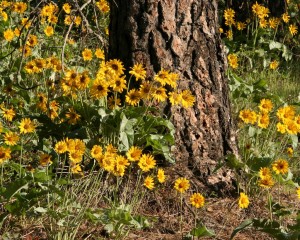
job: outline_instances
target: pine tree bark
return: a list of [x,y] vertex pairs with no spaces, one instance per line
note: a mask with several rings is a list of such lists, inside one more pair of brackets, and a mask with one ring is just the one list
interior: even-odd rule
[[218,31],[217,4],[216,0],[211,1],[203,0],[110,0],[111,14],[109,45],[109,58],[117,58],[123,61],[127,69],[135,63],[142,63],[146,68],[150,77],[163,68],[176,72],[180,75],[179,89],[190,89],[197,98],[194,107],[188,110],[178,107],[172,107],[172,121],[176,128],[176,149],[175,154],[177,162],[183,161],[204,183],[213,185],[217,183],[228,182],[230,177],[224,169],[215,174],[211,174],[219,161],[223,159],[225,154],[229,152],[237,154],[237,148],[233,120],[230,115],[230,106],[227,82],[225,75],[226,59]]

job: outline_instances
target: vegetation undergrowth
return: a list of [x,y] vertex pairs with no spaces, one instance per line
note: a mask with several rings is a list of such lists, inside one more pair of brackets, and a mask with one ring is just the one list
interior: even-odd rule
[[[195,100],[190,91],[177,89],[178,75],[166,69],[162,69],[150,80],[143,66],[138,63],[126,70],[120,60],[105,60],[105,46],[108,37],[109,5],[105,0],[93,1],[46,1],[0,1],[0,60],[0,168],[0,233],[4,239],[21,239],[24,229],[40,229],[47,239],[85,239],[96,226],[102,228],[102,238],[123,239],[133,229],[149,228],[153,219],[142,215],[138,211],[148,193],[165,187],[167,176],[164,170],[164,165],[174,163],[171,148],[174,144],[174,126],[159,108],[161,102],[169,101],[171,105],[186,108],[192,107]],[[282,192],[300,196],[300,184],[298,135],[300,131],[299,86],[299,68],[297,60],[299,50],[298,23],[299,11],[296,1],[289,0],[280,16],[274,17],[264,3],[243,6],[250,14],[243,21],[235,11],[221,3],[220,16],[224,41],[227,48],[229,68],[227,74],[230,86],[233,112],[238,128],[240,156],[226,155],[226,164],[235,171],[239,194],[236,203],[243,212],[259,198],[264,198],[269,217],[244,220],[232,233],[232,238],[239,232],[250,226],[279,239],[297,239],[300,235],[300,212],[291,205],[287,205],[281,200]],[[215,236],[215,231],[206,228],[201,218],[201,211],[205,211],[206,196],[194,190],[189,179],[181,177],[171,181],[179,206],[178,212],[179,231],[183,239],[190,239]],[[185,202],[193,207],[194,223],[186,234],[182,228]]]

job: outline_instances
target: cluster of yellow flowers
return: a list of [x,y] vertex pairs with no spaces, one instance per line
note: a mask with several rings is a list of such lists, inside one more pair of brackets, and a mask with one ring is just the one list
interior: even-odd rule
[[279,108],[276,114],[279,120],[279,121],[277,124],[277,129],[280,133],[284,134],[285,133],[292,134],[296,134],[300,132],[300,115],[296,115],[295,107],[291,106],[287,106]]
[[234,69],[238,68],[238,58],[236,54],[228,54],[227,59],[228,59],[228,63],[230,66],[231,67]]
[[[252,12],[259,22],[259,26],[262,28],[266,28],[268,27],[272,29],[277,29],[282,20],[285,23],[289,23],[290,19],[290,16],[288,12],[283,13],[281,17],[270,17],[269,19],[270,10],[266,7],[256,2],[256,3],[252,5]],[[229,28],[225,34],[226,34],[227,38],[231,40],[233,36],[232,26],[235,26],[237,30],[241,31],[244,30],[251,21],[252,20],[248,19],[244,22],[235,21],[235,14],[236,14],[234,10],[230,8],[228,8],[224,10],[224,14],[223,14],[225,21],[225,25],[230,27]],[[296,24],[290,24],[288,28],[291,35],[293,36],[298,33],[298,28]],[[221,32],[223,32],[223,29],[221,29]]]
[[[184,178],[180,177],[182,178],[178,178],[175,182],[174,187],[181,195],[185,192],[190,188],[190,184],[188,179]],[[199,193],[193,193],[190,197],[190,204],[196,208],[200,208],[204,206],[205,202],[205,199],[203,195]]]
[[[277,109],[276,115],[279,121],[276,126],[277,126],[277,131],[283,134],[286,133],[294,135],[300,132],[300,115],[296,115],[295,107],[291,106],[287,106]],[[242,110],[239,114],[239,118],[245,123],[255,124],[257,122],[258,127],[263,128],[268,128],[270,121],[269,112],[272,110],[273,106],[272,102],[268,99],[262,99],[259,106],[260,112],[257,114],[254,110],[246,109]]]
[[61,71],[62,68],[60,60],[54,56],[44,59],[42,58],[37,58],[30,61],[26,63],[26,64],[24,67],[25,71],[29,74],[40,73],[44,71],[49,69],[54,71],[55,72]]
[[[272,187],[275,183],[273,178],[271,172],[270,168],[266,167],[264,167],[260,169],[259,174],[260,179],[258,182],[259,186],[266,188],[268,188]],[[284,159],[279,159],[275,161],[274,161],[272,165],[272,167],[273,171],[277,174],[285,174],[287,173],[289,169],[289,165],[287,161]]]
[[270,122],[269,112],[272,110],[273,106],[271,100],[267,99],[262,99],[260,102],[259,108],[260,112],[257,114],[256,112],[249,109],[245,109],[241,111],[240,110],[239,118],[245,123],[255,124],[257,122],[258,127],[262,128],[264,129],[268,127]]

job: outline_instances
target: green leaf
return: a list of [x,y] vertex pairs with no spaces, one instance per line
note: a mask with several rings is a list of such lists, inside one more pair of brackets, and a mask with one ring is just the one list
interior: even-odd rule
[[23,189],[28,189],[28,185],[29,185],[28,181],[26,179],[22,178],[23,179],[18,179],[6,186],[6,189],[2,195],[2,196],[8,200],[18,193]]
[[269,48],[270,50],[275,49],[280,49],[281,48],[283,44],[282,44],[279,42],[274,41],[270,41],[269,46]]
[[192,236],[201,237],[208,237],[215,236],[215,233],[211,230],[207,229],[206,226],[202,225],[203,226],[199,226],[193,229],[192,228],[191,234]]
[[235,235],[239,232],[246,228],[252,224],[253,224],[253,219],[248,219],[246,220],[240,224],[237,228],[235,228],[230,237],[230,240],[232,240]]

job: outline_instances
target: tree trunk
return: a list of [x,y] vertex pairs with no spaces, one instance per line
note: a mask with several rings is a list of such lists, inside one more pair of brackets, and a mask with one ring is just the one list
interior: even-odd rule
[[233,129],[233,121],[230,115],[230,106],[227,82],[225,75],[226,59],[218,30],[217,7],[216,1],[198,0],[111,0],[110,4],[111,10],[109,58],[117,58],[123,61],[127,69],[135,63],[143,63],[147,69],[148,75],[152,76],[162,68],[176,72],[180,75],[179,89],[190,89],[197,98],[193,108],[186,110],[180,107],[171,108],[173,124],[176,128],[176,160],[185,162],[201,180],[207,184],[214,184],[228,181],[229,176],[224,169],[215,174],[211,174],[219,161],[223,159],[225,154],[229,152],[237,154],[236,138]]

